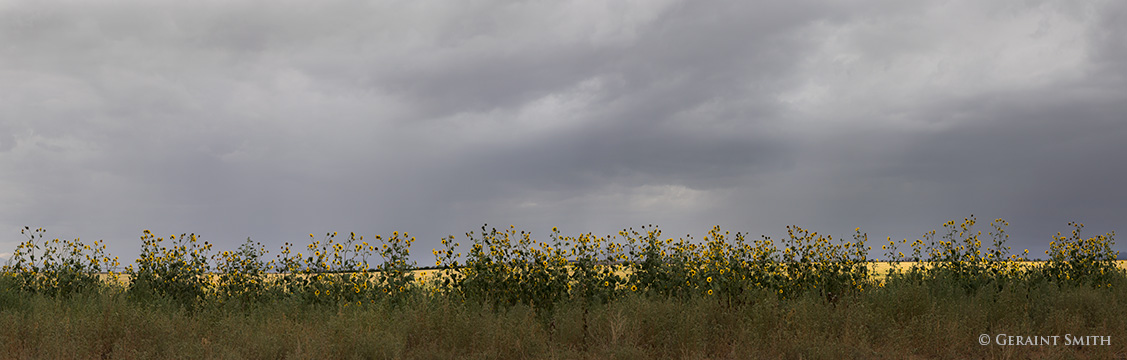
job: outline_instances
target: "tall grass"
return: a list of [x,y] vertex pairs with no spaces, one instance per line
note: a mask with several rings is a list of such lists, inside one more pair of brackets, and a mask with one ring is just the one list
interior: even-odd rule
[[[702,296],[684,300],[628,295],[609,303],[589,306],[586,324],[582,321],[584,309],[579,303],[562,303],[557,310],[554,334],[539,319],[531,306],[517,305],[495,311],[490,306],[469,305],[447,298],[418,295],[398,305],[381,303],[358,306],[304,304],[296,301],[276,301],[245,309],[212,307],[190,310],[173,301],[140,303],[119,294],[88,294],[61,299],[39,294],[4,292],[0,296],[0,358],[340,358],[407,359],[494,358],[535,359],[543,358],[634,359],[687,358],[699,359],[758,358],[1079,358],[1110,359],[1127,353],[1122,341],[1127,334],[1127,319],[1116,304],[1127,304],[1127,283],[1118,278],[1111,289],[1043,284],[1031,288],[985,289],[970,295],[954,283],[922,284],[897,280],[873,292],[846,297],[832,305],[813,293],[783,300],[766,290],[756,291],[743,306],[730,307]],[[976,339],[980,334],[1053,335],[1102,335],[1112,337],[1112,346],[981,346]]]

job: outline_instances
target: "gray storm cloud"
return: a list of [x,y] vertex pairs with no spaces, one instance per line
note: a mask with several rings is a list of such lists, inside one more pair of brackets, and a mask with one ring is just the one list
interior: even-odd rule
[[48,236],[108,240],[110,252],[129,259],[137,253],[143,228],[164,235],[192,231],[223,247],[234,247],[248,236],[274,247],[329,230],[374,235],[406,230],[420,239],[413,255],[423,265],[441,237],[509,223],[543,237],[553,225],[568,233],[612,234],[625,227],[659,223],[668,236],[702,235],[710,226],[777,237],[792,223],[844,238],[860,225],[875,243],[886,237],[914,239],[947,221],[975,214],[983,225],[997,216],[1011,221],[1011,246],[1038,252],[1073,219],[1087,224],[1086,235],[1122,230],[1127,218],[1126,163],[1127,104],[1127,5],[1117,2],[864,2],[847,4],[811,1],[785,3],[656,1],[558,2],[262,2],[258,1],[61,3],[0,1],[0,200],[0,254],[15,246],[23,225],[48,228]]

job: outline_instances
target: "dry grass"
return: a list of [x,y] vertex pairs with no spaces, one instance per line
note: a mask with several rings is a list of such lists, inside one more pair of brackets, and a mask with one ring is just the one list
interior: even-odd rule
[[[401,305],[379,304],[368,306],[312,306],[289,302],[266,303],[248,310],[205,308],[189,311],[171,304],[130,302],[125,296],[106,294],[60,299],[10,292],[0,293],[0,358],[102,358],[125,359],[171,358],[330,359],[364,358],[381,359],[496,359],[596,359],[895,358],[1077,358],[1106,359],[1127,356],[1127,320],[1118,304],[1127,304],[1127,281],[1120,280],[1112,290],[1045,285],[1029,288],[990,289],[968,294],[952,284],[892,284],[876,291],[850,296],[832,304],[813,296],[784,300],[767,293],[752,294],[744,306],[729,306],[708,298],[669,300],[632,297],[589,309],[587,331],[583,326],[583,309],[575,304],[564,304],[549,325],[538,319],[530,308],[519,305],[502,311],[420,295]],[[1112,346],[1057,346],[1025,347],[981,346],[976,339],[981,334],[1004,334],[1036,335],[1084,334],[1112,336]]]

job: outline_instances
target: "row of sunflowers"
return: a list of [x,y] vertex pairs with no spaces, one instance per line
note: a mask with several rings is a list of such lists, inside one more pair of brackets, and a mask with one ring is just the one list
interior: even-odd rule
[[103,241],[86,244],[79,240],[44,240],[45,229],[22,229],[28,240],[19,244],[0,272],[4,287],[61,298],[89,292],[120,292],[133,298],[176,302],[191,306],[211,304],[247,306],[268,301],[291,300],[314,304],[366,304],[420,297],[441,297],[485,304],[498,308],[521,304],[550,312],[561,302],[606,303],[625,296],[676,298],[708,297],[737,306],[753,295],[769,293],[784,299],[811,294],[832,302],[844,296],[879,290],[891,281],[952,282],[969,293],[988,286],[1000,287],[1049,282],[1065,286],[1110,287],[1125,271],[1117,265],[1112,232],[1085,239],[1080,234],[1084,224],[1072,223],[1072,236],[1054,235],[1044,261],[1031,262],[1027,250],[1014,254],[1006,244],[1006,220],[993,220],[985,247],[982,232],[973,230],[977,220],[972,216],[960,223],[944,222],[942,235],[933,230],[912,243],[888,239],[881,247],[884,270],[875,269],[868,237],[857,227],[851,239],[838,239],[796,226],[787,226],[787,237],[777,241],[766,235],[754,240],[713,227],[701,240],[664,238],[657,226],[624,229],[615,235],[599,236],[590,233],[566,237],[553,227],[547,241],[536,241],[528,231],[482,227],[480,232],[465,233],[469,247],[464,255],[453,235],[441,240],[442,248],[433,250],[434,266],[423,272],[409,258],[414,237],[394,231],[389,237],[377,236],[370,242],[352,232],[345,238],[332,231],[319,240],[311,234],[307,246],[285,243],[273,258],[262,244],[248,240],[235,250],[214,252],[212,244],[191,233],[159,237],[145,229],[139,259],[122,269],[118,258],[107,253]]

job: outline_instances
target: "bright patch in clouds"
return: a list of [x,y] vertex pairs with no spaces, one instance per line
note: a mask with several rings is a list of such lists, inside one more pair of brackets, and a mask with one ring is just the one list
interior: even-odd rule
[[[853,127],[858,122],[872,122],[884,127],[904,127],[926,131],[930,129],[927,113],[934,113],[933,103],[953,99],[987,98],[1002,93],[1049,87],[1089,76],[1089,29],[1085,26],[1092,21],[1091,9],[1066,9],[1065,5],[1048,3],[1026,8],[1007,5],[964,1],[925,4],[897,8],[881,17],[842,22],[821,22],[808,29],[807,35],[815,45],[814,51],[802,59],[797,86],[780,94],[779,99],[803,117],[816,121],[811,127],[842,121]],[[957,125],[949,122],[945,127]]]

